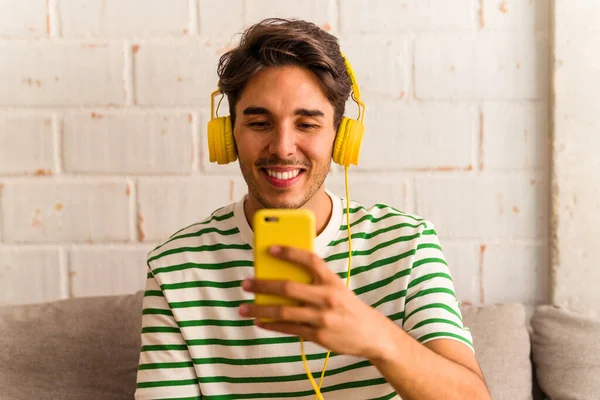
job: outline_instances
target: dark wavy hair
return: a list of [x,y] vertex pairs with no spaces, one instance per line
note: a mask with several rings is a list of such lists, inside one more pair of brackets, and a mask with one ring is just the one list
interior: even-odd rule
[[235,107],[247,83],[256,72],[264,68],[291,65],[299,66],[308,69],[316,76],[323,91],[334,109],[334,127],[336,131],[344,113],[345,105],[351,91],[351,81],[342,56],[337,38],[310,22],[294,19],[268,18],[248,28],[243,34],[237,47],[228,51],[220,57],[217,70],[219,81],[218,87],[228,98],[231,120],[235,124]]

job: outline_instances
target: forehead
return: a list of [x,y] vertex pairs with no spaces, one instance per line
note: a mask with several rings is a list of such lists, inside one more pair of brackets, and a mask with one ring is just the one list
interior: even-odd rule
[[297,108],[318,108],[326,114],[332,113],[333,107],[329,102],[316,76],[309,70],[296,66],[279,66],[260,70],[249,80],[240,97],[236,108],[241,109],[250,106],[257,106],[266,108],[274,112],[279,111],[286,111]]

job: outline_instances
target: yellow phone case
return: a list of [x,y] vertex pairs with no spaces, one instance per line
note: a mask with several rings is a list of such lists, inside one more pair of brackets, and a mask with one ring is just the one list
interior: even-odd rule
[[[301,266],[275,258],[268,253],[269,246],[276,245],[295,247],[314,252],[315,228],[315,217],[311,211],[303,209],[262,209],[255,213],[253,220],[254,236],[254,263],[255,275],[256,279],[273,280],[290,280],[309,284],[312,280],[311,274]],[[280,296],[255,293],[255,304],[266,305],[298,305],[297,301]]]

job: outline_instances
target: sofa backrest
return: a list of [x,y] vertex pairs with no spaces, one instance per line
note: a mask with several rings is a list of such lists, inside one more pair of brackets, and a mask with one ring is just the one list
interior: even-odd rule
[[[36,398],[69,400],[92,399],[133,399],[140,345],[141,308],[143,291],[130,295],[102,297],[79,298],[33,305],[7,307],[0,310],[0,393],[10,399],[30,400]],[[532,400],[532,379],[529,335],[525,326],[524,308],[517,303],[480,307],[462,307],[464,323],[473,332],[476,354],[495,400]]]

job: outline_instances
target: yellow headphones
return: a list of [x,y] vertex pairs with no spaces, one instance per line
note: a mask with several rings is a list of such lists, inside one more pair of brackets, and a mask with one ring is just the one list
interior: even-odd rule
[[[365,128],[364,123],[364,114],[366,107],[360,99],[360,91],[352,67],[342,52],[343,57],[352,85],[352,99],[357,103],[359,114],[358,119],[351,119],[343,117],[338,128],[334,144],[332,157],[334,162],[344,167],[345,172],[347,230],[349,250],[346,284],[347,288],[350,282],[352,259],[351,227],[349,215],[349,202],[348,168],[351,164],[358,165],[360,150]],[[232,127],[230,116],[222,117],[215,116],[214,99],[220,92],[219,88],[211,93],[211,119],[207,125],[209,153],[210,162],[216,162],[220,164],[226,164],[237,160]],[[310,371],[304,349],[304,340],[300,338],[301,353],[305,370],[318,400],[323,400],[320,390],[331,351],[327,353],[318,386]]]
[[[363,123],[365,106],[361,101],[359,88],[352,68],[346,57],[342,54],[352,85],[352,98],[358,104],[359,114],[358,119],[351,119],[343,117],[341,121],[337,132],[332,155],[333,161],[341,166],[348,167],[352,164],[358,165],[360,150],[365,128]],[[222,117],[215,116],[215,96],[219,94],[220,90],[218,89],[211,93],[210,99],[211,109],[211,118],[207,126],[207,131],[210,162],[216,162],[219,164],[226,164],[237,160],[237,156],[233,134],[233,129],[230,116]]]

